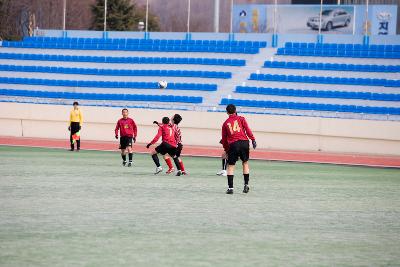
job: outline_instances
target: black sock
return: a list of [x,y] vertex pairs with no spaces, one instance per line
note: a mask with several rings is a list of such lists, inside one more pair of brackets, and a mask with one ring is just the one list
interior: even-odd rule
[[247,185],[248,185],[249,181],[249,174],[243,174],[244,178],[244,184]]
[[152,158],[157,167],[160,167],[159,159],[157,155],[158,154],[154,154],[153,153]]
[[227,164],[227,159],[222,159],[222,170],[226,170]]
[[121,156],[124,162],[126,162],[126,155],[125,154],[121,154]]
[[228,188],[233,188],[233,181],[234,175],[227,175],[228,183]]
[[178,157],[174,157],[173,160],[178,170],[182,170],[181,169],[180,163]]
[[77,148],[79,151],[80,147],[80,140],[75,141],[77,142]]
[[130,153],[128,154],[129,158],[129,162],[132,162],[133,154],[134,153]]

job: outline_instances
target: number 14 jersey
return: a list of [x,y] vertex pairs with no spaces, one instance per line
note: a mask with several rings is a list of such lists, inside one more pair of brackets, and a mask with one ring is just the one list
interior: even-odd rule
[[224,123],[222,127],[222,143],[225,149],[228,149],[230,144],[239,140],[249,140],[247,139],[255,140],[255,138],[244,117],[236,115],[237,114],[231,114],[233,115],[229,115],[229,117]]

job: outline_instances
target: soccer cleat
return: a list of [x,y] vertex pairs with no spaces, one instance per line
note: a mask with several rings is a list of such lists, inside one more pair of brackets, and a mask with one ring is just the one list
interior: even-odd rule
[[174,172],[176,170],[173,168],[171,168],[167,170],[166,173],[166,174],[170,174]]
[[227,171],[226,170],[222,170],[218,172],[217,175],[220,176],[227,176]]
[[180,170],[178,170],[176,174],[176,176],[181,176],[182,175],[182,171]]
[[131,167],[132,166],[132,162],[129,162],[127,166],[127,167]]
[[181,174],[183,175],[187,175],[189,174],[185,171],[182,171]]
[[157,174],[161,172],[162,172],[163,168],[160,166],[155,168],[157,169],[156,170],[154,174],[156,175]]
[[124,166],[126,166],[127,162],[125,161],[123,161],[122,164]]
[[226,192],[226,194],[233,194],[233,188],[228,188]]
[[249,186],[248,185],[244,185],[243,193],[248,193],[249,191]]
[[69,151],[74,151],[74,149],[69,149]]

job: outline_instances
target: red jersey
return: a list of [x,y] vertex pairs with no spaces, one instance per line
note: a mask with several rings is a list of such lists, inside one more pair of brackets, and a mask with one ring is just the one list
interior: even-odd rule
[[125,118],[122,118],[118,120],[118,121],[115,128],[115,135],[118,136],[118,131],[120,132],[120,136],[129,137],[135,137],[136,139],[137,133],[137,127],[133,119],[129,118],[123,119]]
[[182,143],[182,139],[180,127],[179,129],[178,125],[174,124],[172,124],[172,126],[175,132],[175,139],[177,143],[177,144]]
[[[182,138],[181,131],[177,124],[170,123],[169,125],[172,127],[175,132],[175,139],[177,144],[182,143]],[[160,127],[164,124],[159,123],[158,126]]]
[[244,117],[236,115],[237,114],[231,114],[233,115],[229,115],[229,117],[224,123],[222,127],[222,143],[226,152],[228,149],[230,144],[237,141],[242,140],[249,140],[247,139],[255,140],[255,138]]
[[155,144],[159,139],[161,136],[162,138],[162,142],[165,142],[169,144],[174,147],[177,147],[176,132],[176,131],[172,125],[168,124],[161,124],[160,126],[159,124],[158,132],[157,134],[151,142],[151,144]]

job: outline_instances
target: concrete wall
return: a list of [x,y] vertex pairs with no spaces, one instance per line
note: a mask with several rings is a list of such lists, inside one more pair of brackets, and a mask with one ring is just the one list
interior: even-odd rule
[[[245,115],[250,125],[253,130],[260,148],[279,150],[296,150],[353,153],[400,155],[400,122],[383,121],[351,120],[307,117],[257,115]],[[6,103],[0,103],[0,135],[7,136],[16,136],[52,138],[68,138],[67,123],[71,107],[62,105],[49,105]],[[179,111],[183,118],[182,127],[184,144],[191,145],[219,146],[221,125],[227,116],[223,113],[214,113],[187,111]],[[114,140],[114,126],[122,111],[118,108],[96,107],[83,106],[84,122],[82,133],[82,140],[101,140],[110,141]],[[162,116],[174,115],[175,111],[143,109],[131,109],[130,114],[138,125],[138,142],[147,143],[153,138],[156,132],[156,127],[152,124],[152,120],[161,120]]]

